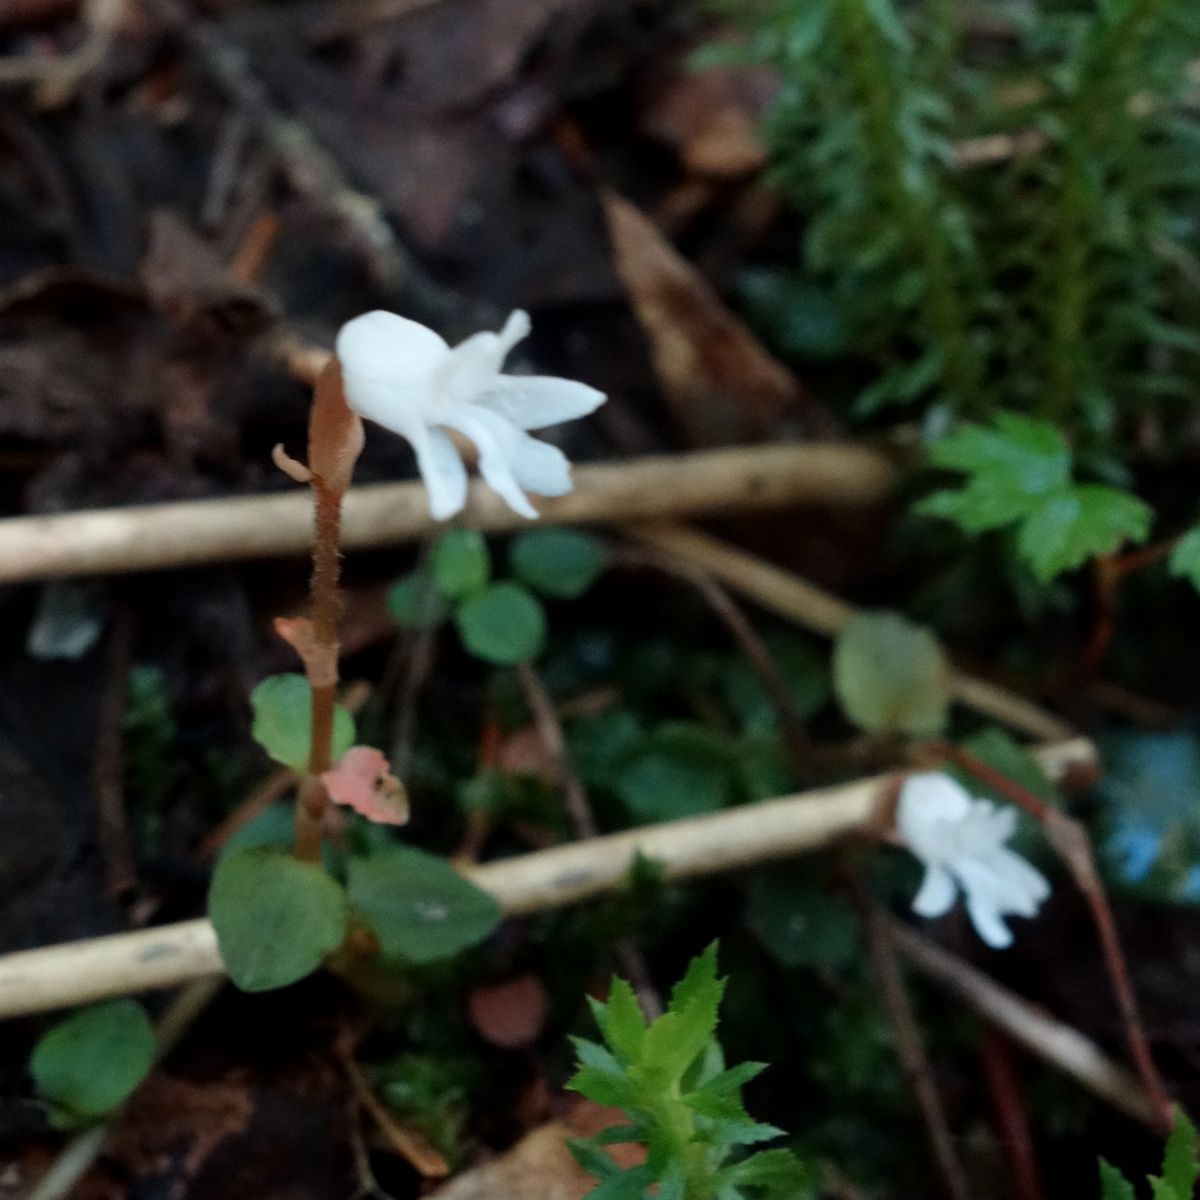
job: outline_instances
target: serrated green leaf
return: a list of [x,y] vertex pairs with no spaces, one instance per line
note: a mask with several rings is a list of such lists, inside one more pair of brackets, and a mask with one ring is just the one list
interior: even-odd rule
[[1099,1172],[1102,1191],[1102,1200],[1137,1200],[1135,1189],[1113,1165],[1101,1158],[1099,1162]]
[[458,528],[449,530],[442,534],[433,548],[430,560],[431,574],[441,594],[452,600],[463,600],[480,592],[487,586],[491,573],[491,559],[486,542],[481,534],[474,530]]
[[571,1041],[575,1048],[577,1057],[581,1065],[595,1068],[602,1071],[614,1074],[622,1074],[623,1068],[615,1056],[607,1048],[589,1040],[572,1036]]
[[405,575],[395,583],[389,591],[387,599],[387,609],[392,618],[402,627],[416,631],[431,629],[442,623],[450,615],[450,606],[445,596],[439,591],[431,573],[424,570],[418,570]]
[[687,1183],[686,1171],[680,1163],[672,1163],[668,1169],[658,1180],[658,1188],[656,1200],[684,1200]]
[[407,846],[396,845],[350,861],[347,892],[351,906],[378,940],[382,959],[414,963],[429,963],[449,958],[485,939],[495,928],[504,914],[495,898],[468,881],[444,859]]
[[607,1004],[596,1006],[594,1010],[606,1039],[617,1055],[627,1061],[636,1062],[639,1058],[646,1029],[646,1024],[634,990],[626,980],[613,978]]
[[584,1066],[571,1078],[567,1085],[568,1089],[579,1093],[598,1104],[625,1108],[637,1104],[639,1094],[637,1088],[625,1074],[606,1071],[596,1067]]
[[1192,1200],[1197,1179],[1200,1175],[1200,1164],[1197,1160],[1197,1134],[1195,1126],[1181,1109],[1176,1114],[1172,1130],[1165,1145],[1162,1177],[1151,1180],[1155,1200]]
[[[253,712],[252,735],[272,759],[302,774],[307,771],[311,741],[312,703],[310,684],[302,674],[287,673],[268,677],[255,688],[250,698]],[[355,742],[355,723],[350,713],[339,705],[335,710],[332,756],[336,762]]]
[[546,619],[540,603],[524,586],[509,581],[492,585],[460,606],[455,615],[455,623],[464,645],[470,653],[487,662],[499,665],[511,665],[536,659],[544,647],[546,635]]
[[791,1200],[798,1200],[815,1194],[819,1184],[819,1175],[810,1166],[791,1152],[783,1149],[777,1149],[758,1152],[722,1172],[722,1179],[739,1186],[765,1188],[775,1191],[785,1188]]
[[1200,592],[1200,526],[1187,532],[1174,547],[1169,560],[1169,571],[1172,577],[1187,579]]
[[524,532],[513,541],[510,551],[510,564],[515,575],[528,586],[548,597],[562,599],[574,599],[584,594],[604,571],[606,556],[604,546],[597,538],[577,530],[549,528],[540,528]]
[[718,977],[719,942],[714,941],[708,945],[702,953],[691,960],[683,978],[674,985],[670,999],[670,1009],[680,1013],[696,1004],[714,1012],[718,1008],[725,989],[725,981]]
[[647,1070],[660,1073],[668,1079],[679,1080],[705,1049],[716,1029],[720,1003],[726,982],[716,976],[716,943],[692,961],[684,977],[673,990],[668,1011],[649,1026],[643,1039],[641,1063]]
[[611,1157],[602,1150],[598,1138],[568,1140],[567,1145],[577,1163],[585,1170],[598,1179],[605,1180],[623,1173]]
[[347,914],[344,890],[319,866],[302,862],[274,847],[249,848],[221,860],[215,871],[208,897],[208,910],[215,929],[222,958],[234,983],[244,991],[257,992],[286,986],[312,973],[345,938]]
[[719,1094],[739,1089],[767,1069],[768,1064],[759,1062],[748,1061],[722,1071],[705,1082],[701,1091],[714,1094]]
[[918,513],[949,518],[971,533],[1000,527],[1026,516],[1037,504],[1039,497],[1049,496],[1071,482],[1072,457],[1061,435],[1052,425],[1016,414],[999,414],[991,427],[966,423],[930,448],[930,459],[937,467],[964,472],[969,479],[959,491],[941,491],[917,506]]
[[880,612],[856,614],[839,635],[834,652],[834,690],[847,716],[865,732],[929,737],[942,731],[948,718],[949,698],[949,666],[945,655],[933,632],[912,623],[899,613]]
[[155,1032],[143,1007],[132,999],[116,999],[83,1008],[57,1023],[40,1038],[31,1057],[30,1068],[39,1096],[50,1105],[53,1122],[60,1128],[90,1123],[107,1115],[125,1100],[150,1072],[156,1053]]
[[1126,541],[1143,542],[1149,534],[1153,512],[1144,502],[1119,490],[1101,485],[1076,485],[1049,497],[1023,521],[1018,534],[1018,549],[1041,582],[1047,582],[1060,572],[1077,567],[1093,557],[1114,552]]

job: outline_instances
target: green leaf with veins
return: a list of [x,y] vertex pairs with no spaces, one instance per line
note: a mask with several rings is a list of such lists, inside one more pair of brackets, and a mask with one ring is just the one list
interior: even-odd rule
[[1073,486],[1049,497],[1022,522],[1018,535],[1018,548],[1039,579],[1045,583],[1062,571],[1072,569],[1097,556],[1114,553],[1126,540],[1141,543],[1149,535],[1153,512],[1142,500],[1110,487],[1090,484]]
[[1169,572],[1173,577],[1188,579],[1196,589],[1200,591],[1200,526],[1187,532],[1174,547],[1169,560]]
[[1148,535],[1153,514],[1149,507],[1136,497],[1106,485],[1073,483],[1073,458],[1062,436],[1053,425],[1024,416],[1001,413],[990,427],[967,423],[931,448],[930,457],[935,466],[962,472],[968,477],[960,490],[941,490],[915,505],[915,512],[951,520],[971,534],[1015,525],[1017,551],[1042,583],[1099,555],[1110,554],[1127,541],[1142,542]]

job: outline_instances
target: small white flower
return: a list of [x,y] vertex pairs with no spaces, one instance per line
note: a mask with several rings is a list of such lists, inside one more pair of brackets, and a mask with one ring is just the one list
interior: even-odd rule
[[339,332],[336,343],[347,402],[359,414],[406,438],[413,446],[435,519],[448,518],[464,507],[467,489],[467,471],[446,429],[456,430],[476,444],[482,477],[517,513],[532,519],[538,516],[524,492],[557,497],[571,491],[570,463],[560,450],[525,433],[586,415],[605,401],[604,394],[582,383],[558,378],[501,374],[502,362],[512,347],[530,332],[530,319],[524,311],[513,311],[500,334],[481,331],[453,348],[430,328],[392,313],[374,310],[349,322]]
[[944,773],[932,772],[909,776],[901,788],[896,822],[902,840],[927,869],[924,880],[912,906],[915,913],[928,918],[940,916],[950,909],[961,887],[969,915],[981,939],[996,949],[1010,945],[1013,937],[1003,918],[1009,916],[1033,917],[1050,890],[1047,880],[1032,865],[1005,845],[1015,830],[1017,813],[1014,808],[998,808],[989,801],[973,798],[959,783]]

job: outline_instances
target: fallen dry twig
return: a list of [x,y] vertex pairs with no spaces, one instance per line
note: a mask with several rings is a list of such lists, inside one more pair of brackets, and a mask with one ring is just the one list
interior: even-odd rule
[[[711,574],[733,590],[768,609],[826,637],[836,637],[857,611],[852,605],[781,567],[703,532],[680,525],[661,523],[631,526],[630,535]],[[954,668],[950,677],[951,694],[962,704],[1034,738],[1051,741],[1070,738],[1074,732],[1064,721],[1024,698],[1000,686]]]
[[1157,1130],[1156,1109],[1135,1077],[1111,1060],[1099,1046],[1072,1027],[1054,1019],[957,956],[921,936],[903,923],[888,917],[888,929],[895,946],[914,967],[970,1005],[1028,1049],[1054,1065],[1124,1113]]
[[944,1105],[935,1083],[925,1041],[913,1010],[883,911],[873,902],[865,888],[855,886],[855,896],[873,974],[878,985],[880,998],[892,1029],[896,1052],[922,1115],[933,1159],[946,1194],[953,1200],[970,1200],[970,1188],[951,1133]]
[[[818,848],[863,829],[872,819],[890,777],[880,776],[741,807],[706,816],[638,828],[464,869],[464,874],[498,900],[508,915],[523,915],[577,903],[620,887],[639,853],[658,862],[668,881],[683,880],[740,868]],[[171,986],[224,971],[212,926],[205,918],[177,924],[0,956],[0,1018],[48,1010],[103,998]],[[1081,768],[1095,769],[1095,748],[1084,738],[1038,748],[1034,753],[1051,777],[1063,779]]]
[[[0,582],[136,572],[223,561],[304,554],[312,547],[312,507],[307,494],[297,491],[277,495],[238,497],[14,518],[0,521]],[[895,475],[889,459],[877,452],[857,445],[809,444],[768,446],[651,457],[576,468],[574,492],[540,504],[548,523],[611,522],[695,513],[754,511],[811,502],[846,506],[869,505],[887,496]],[[436,530],[422,483],[412,482],[358,486],[347,493],[343,516],[345,549],[377,547],[419,538]],[[475,481],[462,519],[472,527],[489,532],[523,527],[526,522],[485,486]]]

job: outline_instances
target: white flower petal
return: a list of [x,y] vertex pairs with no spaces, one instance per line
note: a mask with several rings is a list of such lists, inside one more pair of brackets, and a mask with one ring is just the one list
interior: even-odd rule
[[428,428],[421,409],[426,390],[415,388],[401,388],[365,375],[354,374],[343,370],[343,385],[348,406],[361,416],[369,419],[415,444],[422,431]]
[[431,515],[437,520],[444,520],[458,513],[464,506],[467,493],[467,471],[458,452],[449,436],[440,429],[422,427],[420,436],[413,441],[419,469],[428,494]]
[[471,402],[494,386],[505,358],[515,344],[527,336],[530,330],[529,316],[521,310],[512,312],[500,334],[487,331],[472,335],[454,347],[439,374],[439,389],[444,395],[447,403],[456,405]]
[[1018,854],[1006,847],[996,849],[993,859],[995,870],[1004,877],[1004,893],[1011,897],[1012,911],[1028,916],[1035,915],[1038,907],[1050,894],[1050,884],[1039,870]]
[[947,870],[939,866],[931,866],[927,870],[920,889],[912,902],[912,908],[918,915],[928,918],[938,917],[947,912],[954,903],[958,889],[953,877]]
[[927,862],[940,861],[953,856],[957,848],[957,827],[970,813],[973,801],[968,792],[952,778],[939,771],[910,775],[902,785],[897,812],[897,828],[902,838],[916,856]]
[[556,424],[594,410],[605,397],[586,385],[546,377],[512,378],[499,374],[507,353],[531,331],[528,314],[514,310],[499,333],[483,332],[468,338],[452,349],[432,330],[394,314],[376,310],[346,324],[338,334],[337,347],[348,402],[355,411],[410,440],[417,455],[419,468],[428,488],[432,514],[441,519],[458,511],[466,500],[466,468],[441,426],[457,429],[474,441],[479,450],[481,475],[517,513],[532,519],[537,516],[524,491],[555,497],[571,491],[570,463],[558,448],[528,437],[524,430]]
[[475,403],[496,413],[523,430],[541,429],[588,415],[606,401],[605,394],[583,383],[554,377],[499,375],[486,392],[476,398]]
[[985,943],[995,949],[1003,949],[1011,945],[1013,938],[1000,913],[989,899],[968,894],[966,904],[968,914],[978,934]]
[[[430,386],[434,373],[450,354],[450,347],[437,333],[423,325],[395,314],[377,310],[355,318],[342,327],[336,338],[336,353],[346,377],[362,377],[404,388],[426,388]],[[347,398],[354,407],[347,386]]]
[[512,466],[509,461],[503,437],[504,430],[510,428],[497,418],[486,420],[491,415],[464,405],[452,410],[444,419],[444,424],[458,430],[473,441],[479,453],[479,470],[484,479],[516,513],[530,519],[536,519],[538,515],[519,486]]

